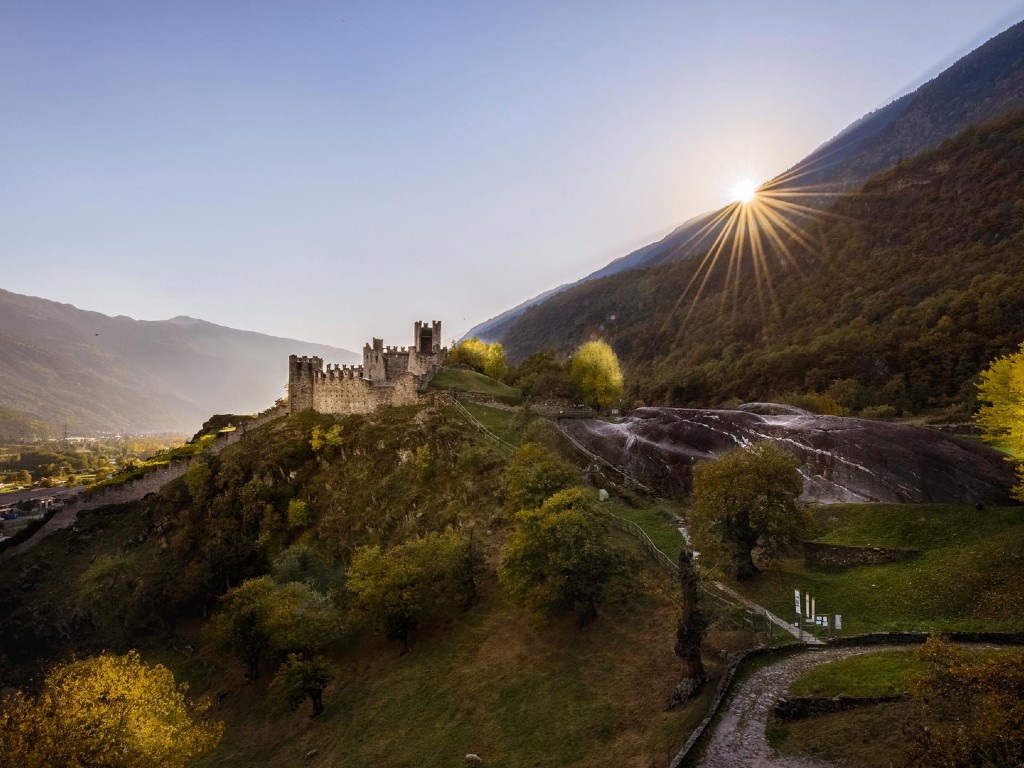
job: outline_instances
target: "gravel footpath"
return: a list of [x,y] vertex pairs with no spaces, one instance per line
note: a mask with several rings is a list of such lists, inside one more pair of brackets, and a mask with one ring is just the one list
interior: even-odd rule
[[714,723],[709,741],[698,764],[702,768],[834,768],[833,764],[821,761],[775,756],[767,743],[765,730],[769,715],[776,702],[785,695],[793,681],[815,666],[864,653],[884,652],[887,648],[876,646],[849,647],[803,652],[786,658],[759,670],[734,690],[723,706],[719,719]]

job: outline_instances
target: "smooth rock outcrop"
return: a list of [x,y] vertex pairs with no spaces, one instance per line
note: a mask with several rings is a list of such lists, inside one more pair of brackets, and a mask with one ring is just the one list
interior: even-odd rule
[[978,443],[930,429],[856,418],[797,413],[765,415],[762,403],[757,414],[748,410],[711,410],[651,407],[637,409],[620,423],[613,424],[597,420],[576,420],[563,427],[593,452],[670,495],[683,496],[691,489],[692,468],[697,462],[712,459],[737,446],[768,440],[796,456],[804,479],[803,500],[811,502],[927,502],[969,504],[1009,504],[1014,471],[1001,454]]

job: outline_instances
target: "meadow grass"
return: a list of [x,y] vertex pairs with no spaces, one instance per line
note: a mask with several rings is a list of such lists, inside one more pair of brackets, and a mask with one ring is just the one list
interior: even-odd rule
[[908,673],[917,666],[913,660],[913,650],[899,650],[853,656],[816,667],[794,682],[790,689],[790,695],[829,698],[841,695],[857,697],[871,697],[897,695],[908,690]]
[[675,562],[685,541],[678,529],[679,524],[675,518],[679,507],[671,502],[660,501],[638,507],[630,506],[617,501],[611,501],[604,507],[609,513],[638,525],[650,538],[659,549]]
[[325,693],[325,712],[310,720],[308,701],[297,713],[276,713],[266,696],[267,679],[245,685],[240,666],[220,673],[205,686],[208,692],[229,691],[220,714],[226,725],[224,740],[215,753],[196,763],[201,766],[300,765],[307,750],[319,749],[318,766],[447,766],[460,764],[467,753],[480,754],[486,765],[510,768],[599,765],[638,766],[667,763],[702,715],[702,702],[668,713],[664,705],[677,680],[677,661],[671,651],[675,610],[662,596],[642,594],[628,605],[602,608],[596,622],[580,630],[572,619],[539,626],[492,588],[476,607],[447,626],[415,634],[412,653],[399,658],[397,645],[373,636],[356,636],[334,656],[341,672]]
[[441,368],[431,379],[430,385],[432,389],[464,391],[494,396],[510,402],[518,402],[521,398],[521,391],[483,374],[466,368]]
[[514,446],[519,445],[519,433],[515,425],[516,415],[515,411],[509,411],[466,401],[463,405],[481,424],[498,437]]
[[801,558],[789,558],[767,567],[756,579],[734,585],[738,590],[784,618],[793,615],[793,593],[796,588],[815,596],[818,612],[843,614],[843,634],[896,630],[921,631],[986,630],[991,631],[1024,631],[1024,594],[1019,587],[1019,575],[1024,564],[1024,507],[977,509],[965,506],[872,504],[823,506],[814,510],[820,541],[839,545],[888,547],[918,550],[918,555],[899,562],[843,568],[807,566]]

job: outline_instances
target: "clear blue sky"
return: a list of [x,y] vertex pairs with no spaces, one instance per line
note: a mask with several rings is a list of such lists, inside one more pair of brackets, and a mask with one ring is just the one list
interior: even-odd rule
[[689,217],[727,202],[734,184],[747,176],[760,181],[784,169],[857,118],[911,89],[1024,15],[1021,0],[808,2],[759,0],[427,2],[0,0],[0,287],[111,314],[161,320],[182,313],[230,326],[359,349],[371,335],[405,345],[414,319],[443,319],[447,338],[548,288],[575,279],[661,236]]

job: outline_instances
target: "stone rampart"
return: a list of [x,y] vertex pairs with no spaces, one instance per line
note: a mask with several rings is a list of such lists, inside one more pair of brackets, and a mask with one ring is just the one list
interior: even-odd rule
[[[194,456],[177,460],[166,466],[148,473],[137,479],[117,486],[108,487],[91,494],[81,495],[77,500],[66,505],[55,513],[43,526],[39,527],[32,537],[11,548],[0,553],[0,559],[28,550],[52,532],[72,525],[79,513],[100,507],[137,501],[149,494],[157,492],[166,484],[182,476],[186,471],[191,462],[205,455],[201,453]],[[262,413],[255,419],[247,419],[233,431],[220,434],[206,450],[215,454],[238,441],[249,431],[287,414],[286,407],[276,407]]]

